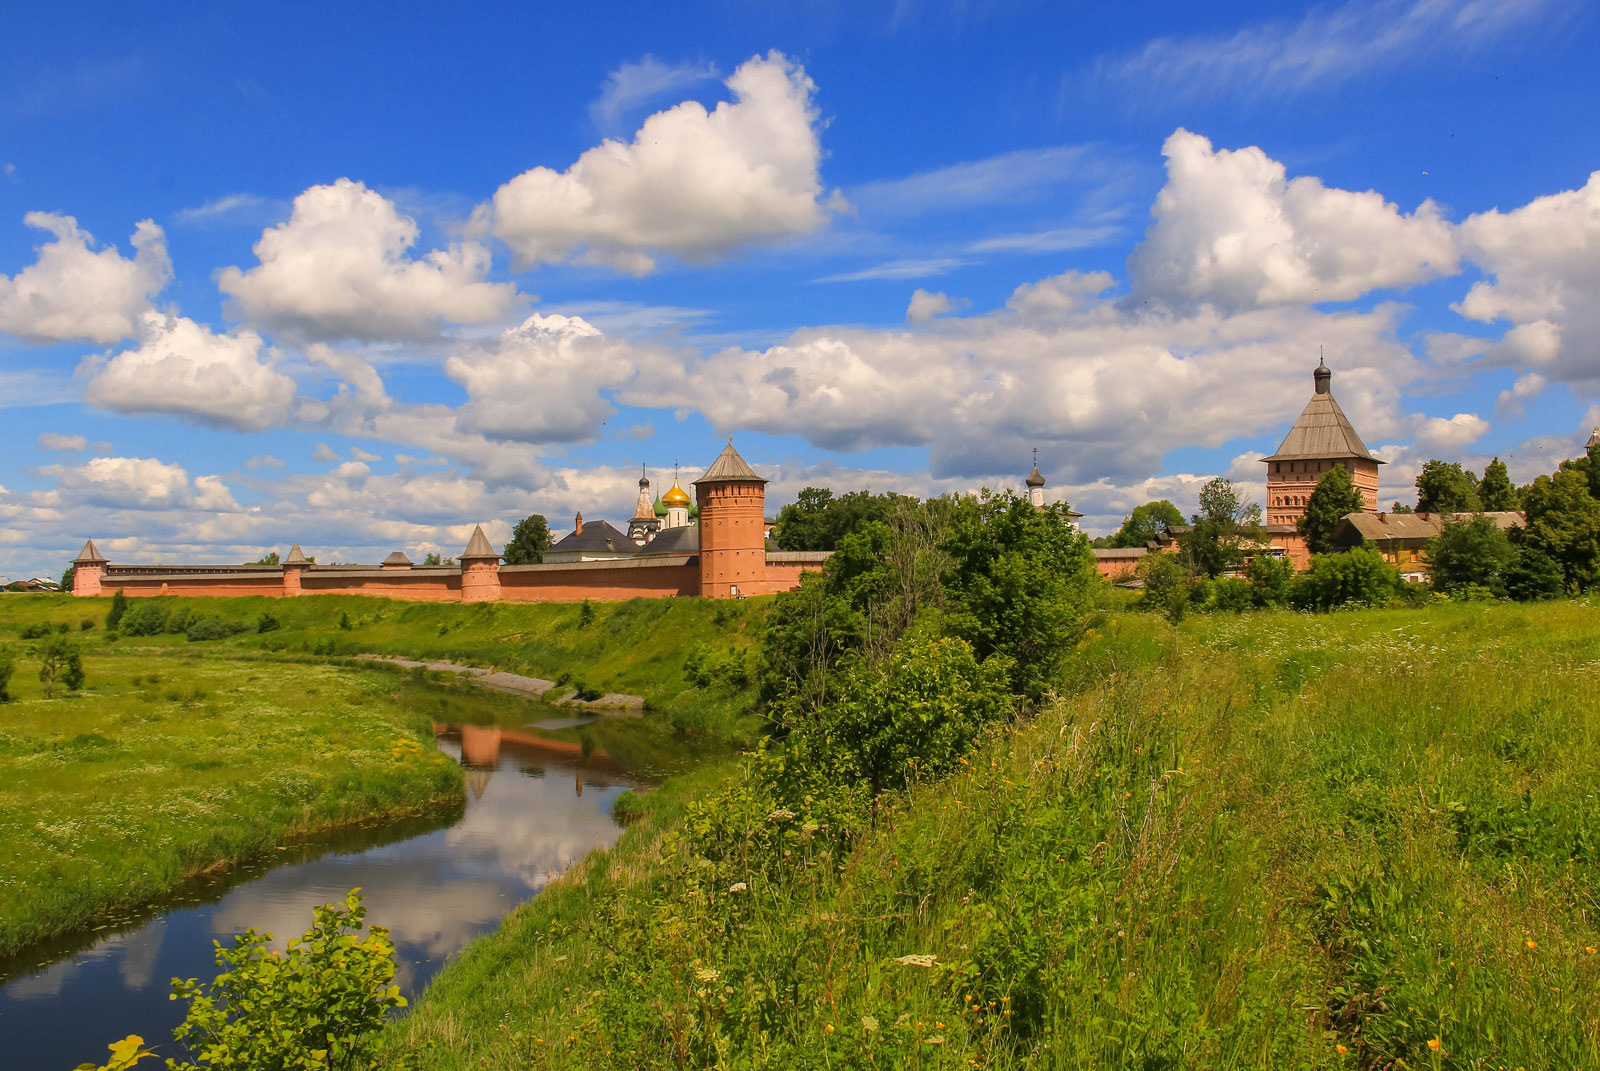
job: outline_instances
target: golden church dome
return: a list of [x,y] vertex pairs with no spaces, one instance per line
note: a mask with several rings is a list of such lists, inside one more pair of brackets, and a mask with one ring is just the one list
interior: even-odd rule
[[661,502],[669,508],[678,507],[687,508],[692,504],[689,496],[681,488],[675,479],[673,486],[662,497]]

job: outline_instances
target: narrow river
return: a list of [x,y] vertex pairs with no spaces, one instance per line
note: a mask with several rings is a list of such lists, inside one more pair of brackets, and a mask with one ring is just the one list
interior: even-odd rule
[[170,1038],[185,1009],[168,998],[172,977],[211,979],[215,972],[212,943],[251,928],[274,934],[278,948],[309,926],[313,907],[343,898],[352,888],[362,888],[370,922],[389,927],[397,950],[398,982],[409,997],[421,991],[448,958],[592,849],[612,844],[621,832],[611,816],[611,803],[623,789],[644,787],[689,764],[689,756],[674,753],[639,722],[554,719],[522,726],[436,725],[437,745],[467,768],[465,808],[343,832],[293,845],[211,880],[197,882],[166,901],[27,954],[23,962],[0,960],[0,1066],[31,1071],[64,1071],[86,1061],[101,1062],[109,1043],[134,1032],[166,1057],[179,1054]]

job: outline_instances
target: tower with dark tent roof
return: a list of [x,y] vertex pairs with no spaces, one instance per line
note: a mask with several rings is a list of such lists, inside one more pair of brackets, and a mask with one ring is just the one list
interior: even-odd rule
[[1314,393],[1275,453],[1261,460],[1267,465],[1266,524],[1293,526],[1305,515],[1305,507],[1322,476],[1336,466],[1347,468],[1368,512],[1377,512],[1379,484],[1378,466],[1384,463],[1369,452],[1331,392],[1332,373],[1321,359],[1314,373]]

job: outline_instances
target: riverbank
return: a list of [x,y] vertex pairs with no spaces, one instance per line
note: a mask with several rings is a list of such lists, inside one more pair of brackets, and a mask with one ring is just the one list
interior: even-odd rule
[[106,643],[96,630],[71,633],[84,647],[87,682],[82,691],[44,699],[35,662],[15,635],[31,616],[65,619],[60,605],[35,605],[24,615],[10,596],[0,601],[0,636],[18,660],[10,688],[15,701],[0,705],[0,956],[90,923],[105,913],[155,899],[199,873],[225,867],[305,833],[458,805],[464,790],[461,769],[435,749],[428,714],[401,700],[403,683],[388,675],[340,667],[303,664],[270,665],[218,658],[163,657]]
[[[751,700],[752,658],[770,597],[742,600],[638,599],[625,602],[546,604],[518,603],[428,604],[359,596],[309,596],[285,599],[255,598],[130,599],[130,612],[202,615],[247,626],[245,633],[191,644],[183,632],[157,630],[136,636],[125,624],[117,645],[158,648],[178,653],[235,652],[287,659],[351,658],[366,654],[455,663],[554,681],[559,687],[547,693],[550,700],[576,692],[587,698],[611,693],[641,697],[646,713],[679,730],[706,733],[739,743],[751,743],[762,731]],[[111,599],[8,595],[0,606],[0,642],[8,638],[2,624],[68,623],[75,631],[84,617],[102,627]],[[104,644],[103,627],[82,637],[92,646]],[[263,614],[277,622],[271,631],[257,632]]]
[[387,1033],[390,1054],[416,1053],[426,1068],[619,1066],[718,1052],[747,1066],[1102,1067],[1600,1066],[1600,1015],[1589,996],[1600,983],[1600,928],[1591,891],[1600,883],[1600,721],[1594,714],[1600,631],[1593,601],[1536,605],[1462,604],[1312,616],[1281,613],[1205,616],[1173,629],[1152,616],[1120,614],[1085,638],[1052,700],[1030,720],[991,733],[951,777],[879,799],[870,828],[838,856],[782,825],[794,816],[776,812],[746,834],[752,849],[782,834],[782,862],[730,884],[709,884],[677,835],[683,800],[737,783],[739,766],[709,768],[646,799],[650,815],[471,947]]

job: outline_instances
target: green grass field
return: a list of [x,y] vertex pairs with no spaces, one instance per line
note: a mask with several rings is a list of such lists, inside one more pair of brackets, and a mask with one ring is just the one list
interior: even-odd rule
[[797,842],[789,871],[741,889],[701,879],[670,833],[683,800],[735,775],[725,764],[657,794],[649,816],[609,853],[593,857],[445,969],[411,1014],[389,1030],[390,1051],[419,1050],[425,1068],[679,1066],[770,1068],[1600,1068],[1600,712],[1600,605],[1571,601],[1539,605],[1469,604],[1311,616],[1282,613],[1191,618],[1178,633],[1154,617],[1119,613],[1085,639],[1059,698],[1030,720],[993,733],[956,775],[884,803],[873,829],[840,858]]
[[[452,803],[462,796],[461,770],[433,747],[429,723],[396,691],[407,683],[396,675],[333,667],[162,657],[95,643],[95,633],[86,634],[86,686],[81,693],[45,699],[25,643],[0,635],[18,658],[11,703],[0,704],[0,954],[87,923],[110,909],[141,903],[174,888],[190,875],[272,847],[290,835]],[[13,605],[0,599],[0,615]]]
[[[206,615],[249,624],[253,631],[226,639],[191,644],[182,634],[119,638],[117,649],[144,648],[175,654],[317,660],[366,653],[444,660],[552,679],[563,678],[601,691],[643,695],[648,710],[675,728],[708,732],[734,740],[750,740],[759,728],[746,689],[718,684],[696,686],[686,665],[696,653],[742,657],[754,649],[767,598],[714,602],[702,599],[650,599],[584,604],[483,603],[470,605],[418,603],[359,596],[304,596],[297,598],[163,599],[171,607],[187,606]],[[101,627],[80,635],[76,630],[84,617],[103,625],[110,598],[0,595],[0,644],[9,641],[22,626],[41,622],[68,623],[91,651],[106,643]],[[263,612],[278,618],[282,628],[262,634],[253,630]]]

